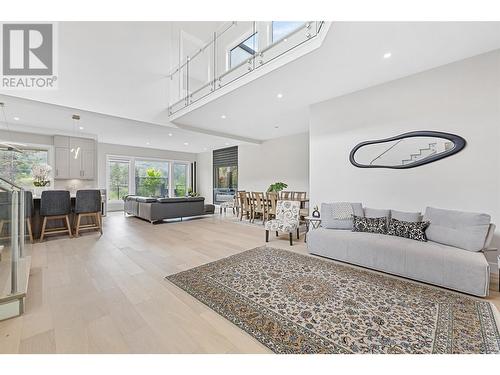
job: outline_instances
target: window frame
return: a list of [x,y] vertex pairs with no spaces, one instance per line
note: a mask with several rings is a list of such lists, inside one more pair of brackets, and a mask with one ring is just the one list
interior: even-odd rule
[[[231,52],[238,47],[247,40],[254,36],[256,36],[257,44],[258,46],[259,40],[259,34],[258,30],[251,30],[241,36],[240,36],[232,42],[227,45],[226,50],[226,71],[229,71],[240,66],[243,63],[237,64],[239,65],[232,66],[231,61]],[[256,50],[255,53],[252,57],[258,52]]]

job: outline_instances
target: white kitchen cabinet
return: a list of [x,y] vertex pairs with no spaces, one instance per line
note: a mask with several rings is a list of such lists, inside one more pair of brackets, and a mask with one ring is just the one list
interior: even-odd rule
[[69,160],[70,156],[70,152],[69,148],[63,147],[55,147],[55,158],[54,179],[66,179],[70,178],[70,162]]
[[95,179],[96,145],[94,139],[89,139],[74,137],[58,136],[54,136],[55,154],[55,171],[54,175],[55,179],[85,179],[90,180]]

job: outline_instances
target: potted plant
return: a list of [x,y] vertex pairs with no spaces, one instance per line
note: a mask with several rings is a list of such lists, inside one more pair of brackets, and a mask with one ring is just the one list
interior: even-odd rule
[[288,185],[282,182],[277,182],[275,183],[270,185],[267,191],[268,192],[279,192],[288,187]]
[[193,190],[190,186],[188,189],[188,196],[191,197],[198,197],[199,195],[199,193],[193,191]]

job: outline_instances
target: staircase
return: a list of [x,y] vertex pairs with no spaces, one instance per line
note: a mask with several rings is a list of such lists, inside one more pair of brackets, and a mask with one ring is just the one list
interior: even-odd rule
[[424,148],[420,148],[418,153],[414,153],[409,155],[411,156],[407,159],[403,159],[401,165],[407,165],[426,158],[437,153],[436,147],[437,143],[429,143],[428,147]]

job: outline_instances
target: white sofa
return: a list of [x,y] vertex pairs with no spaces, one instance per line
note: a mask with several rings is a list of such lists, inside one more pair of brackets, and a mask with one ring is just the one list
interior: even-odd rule
[[[474,295],[483,297],[488,295],[490,271],[488,263],[482,251],[464,249],[432,241],[422,242],[400,237],[374,233],[354,232],[344,229],[330,229],[321,227],[309,232],[307,236],[308,251],[313,254],[373,269]],[[458,234],[453,236],[456,230],[462,236],[468,234],[466,230],[456,223],[452,223],[450,228],[439,229],[442,224],[437,217],[434,222],[439,222],[439,226],[429,227],[429,233],[433,232],[435,236],[445,233],[454,237],[452,241],[456,241]],[[486,249],[490,244],[495,227],[488,219],[481,248]],[[474,234],[477,240],[484,232],[473,226]],[[440,210],[453,213],[458,211]],[[461,215],[453,215],[454,220]]]

